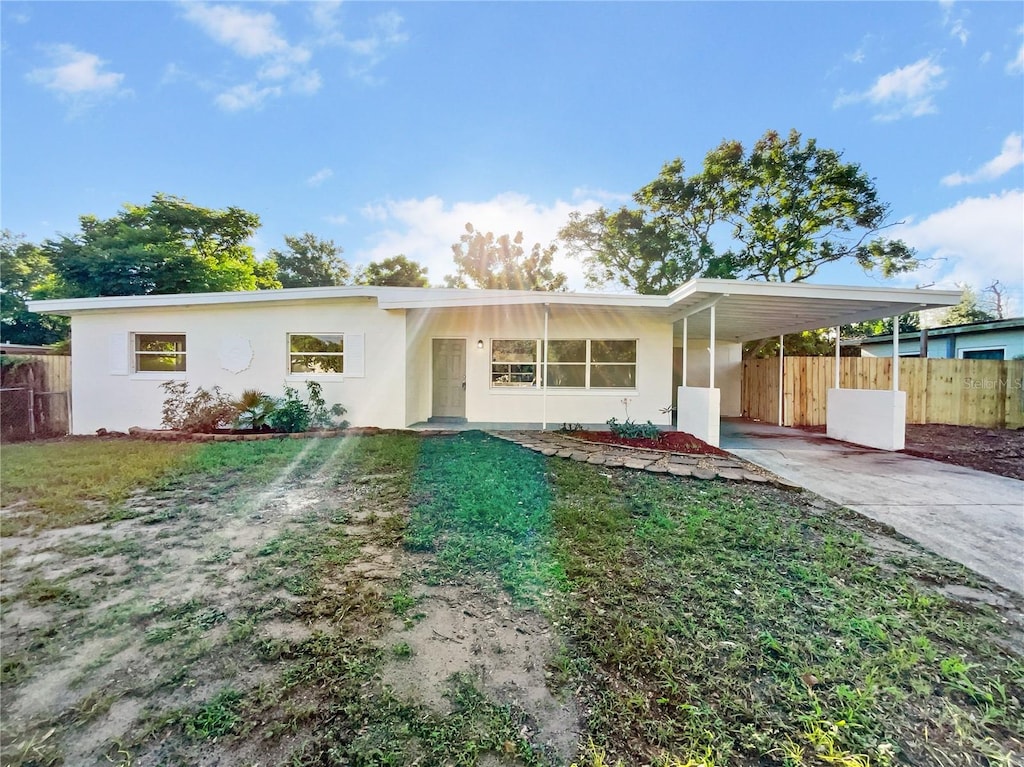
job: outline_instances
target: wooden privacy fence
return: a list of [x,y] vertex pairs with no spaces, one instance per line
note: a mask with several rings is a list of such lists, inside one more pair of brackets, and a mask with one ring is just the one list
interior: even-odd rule
[[[936,423],[1003,428],[1024,427],[1024,361],[901,358],[899,362],[899,388],[907,393],[907,423]],[[835,358],[830,357],[792,357],[784,359],[783,388],[783,426],[825,425],[827,389],[834,387]],[[777,358],[744,360],[741,396],[742,413],[745,417],[778,424],[779,362]],[[841,388],[890,390],[892,379],[892,358],[844,357],[840,361]]]
[[5,440],[30,439],[37,437],[65,435],[70,431],[71,384],[71,356],[45,355],[10,355],[0,370],[0,436]]

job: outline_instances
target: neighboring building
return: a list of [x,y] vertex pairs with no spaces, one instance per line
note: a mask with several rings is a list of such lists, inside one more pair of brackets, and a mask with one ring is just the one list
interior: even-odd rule
[[[1012,360],[1024,358],[1024,318],[984,321],[959,325],[927,329],[927,358]],[[867,337],[847,344],[859,346],[863,356],[878,357],[892,356],[892,334]],[[902,357],[921,357],[922,331],[900,333],[898,354]]]
[[715,441],[719,414],[739,417],[743,342],[958,303],[960,292],[694,279],[667,296],[559,293],[357,286],[245,292],[61,299],[30,302],[32,311],[71,316],[73,340],[73,433],[160,426],[163,381],[184,380],[195,386],[219,386],[233,395],[251,387],[279,396],[285,385],[302,388],[307,380],[320,381],[327,403],[342,403],[355,426],[403,427],[431,420],[451,419],[508,424],[602,423],[612,416],[671,427],[678,394],[680,427],[691,431],[690,417],[713,424]]

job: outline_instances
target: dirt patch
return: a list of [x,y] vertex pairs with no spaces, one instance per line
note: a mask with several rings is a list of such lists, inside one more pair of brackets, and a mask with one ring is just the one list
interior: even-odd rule
[[1024,480],[1024,429],[993,429],[977,427],[934,424],[915,425],[907,424],[905,454],[937,460],[1008,477]]
[[544,661],[554,656],[559,643],[546,619],[535,611],[516,607],[505,592],[486,592],[467,586],[416,587],[418,620],[396,620],[379,644],[391,656],[383,671],[383,682],[403,698],[410,698],[443,713],[451,707],[446,695],[452,675],[470,674],[478,685],[502,703],[521,709],[529,716],[529,730],[523,735],[567,761],[575,755],[580,735],[579,712],[571,695],[557,700],[548,688]]
[[697,455],[729,456],[728,453],[705,442],[688,433],[675,431],[662,432],[661,438],[657,439],[633,438],[621,437],[609,431],[598,431],[580,430],[566,433],[571,437],[597,443],[617,445],[653,450],[667,451]]

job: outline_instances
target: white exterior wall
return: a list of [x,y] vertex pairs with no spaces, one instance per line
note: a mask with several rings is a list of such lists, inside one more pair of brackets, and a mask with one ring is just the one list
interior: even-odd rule
[[[715,387],[721,391],[720,398],[721,415],[725,417],[741,417],[742,353],[742,343],[718,342],[715,348]],[[710,356],[708,339],[688,339],[687,380],[687,387],[708,387],[710,382]],[[682,347],[676,347],[673,351],[673,383],[674,389],[682,385]]]
[[904,450],[905,444],[906,408],[907,396],[905,391],[842,389],[827,389],[826,434],[830,438],[890,451]]
[[[159,385],[168,379],[187,380],[192,387],[220,385],[229,395],[236,396],[249,387],[280,397],[286,384],[298,389],[304,398],[306,378],[320,381],[327,404],[341,403],[349,410],[345,417],[356,426],[405,427],[405,313],[377,309],[375,299],[359,298],[327,301],[128,310],[77,314],[73,318],[73,434],[89,434],[100,428],[123,431],[133,426],[159,428],[164,394]],[[286,333],[339,332],[365,335],[364,377],[301,376],[289,374]],[[130,339],[130,333],[184,333],[186,337],[186,373],[133,373],[131,348],[126,349],[126,373],[112,374],[112,336]],[[237,374],[225,369],[222,359],[222,343],[247,339],[252,350],[251,363]]]
[[[469,422],[538,423],[544,421],[545,395],[541,388],[493,388],[490,383],[491,339],[542,339],[544,331],[544,306],[497,306],[456,309],[410,309],[407,314],[407,417],[409,424],[427,420],[431,416],[432,394],[431,354],[433,338],[464,338],[466,342],[466,417]],[[548,339],[637,339],[636,389],[546,389],[546,421],[555,428],[562,423],[601,424],[613,416],[622,421],[626,416],[623,398],[629,398],[629,417],[635,421],[671,426],[671,414],[659,412],[672,402],[672,327],[670,323],[642,312],[560,305],[550,307]],[[476,348],[481,339],[485,348]]]

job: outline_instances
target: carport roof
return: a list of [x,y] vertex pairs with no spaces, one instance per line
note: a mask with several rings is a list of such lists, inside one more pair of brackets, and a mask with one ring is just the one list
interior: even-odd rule
[[924,309],[951,306],[959,302],[961,292],[917,289],[776,283],[733,280],[694,279],[666,296],[613,293],[588,293],[353,286],[233,292],[57,299],[28,302],[33,312],[72,315],[83,313],[270,303],[287,303],[343,299],[376,301],[380,309],[405,310],[524,305],[550,306],[555,317],[557,306],[637,312],[660,316],[674,323],[676,334],[680,335],[684,317],[688,318],[688,333],[691,338],[710,337],[710,305],[715,304],[717,339],[743,341],[885,317]]

